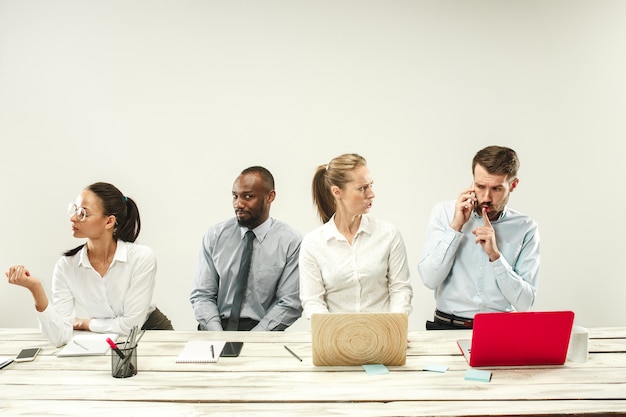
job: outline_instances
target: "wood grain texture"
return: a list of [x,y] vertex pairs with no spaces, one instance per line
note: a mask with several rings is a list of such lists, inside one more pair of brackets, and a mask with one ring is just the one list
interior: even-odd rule
[[390,366],[400,366],[406,363],[408,315],[399,313],[332,313],[330,314],[314,314],[311,318],[313,364],[317,366],[354,366],[368,364],[382,364]]

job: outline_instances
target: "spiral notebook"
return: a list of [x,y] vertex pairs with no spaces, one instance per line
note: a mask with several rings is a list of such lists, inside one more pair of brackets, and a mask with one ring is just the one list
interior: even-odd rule
[[188,341],[176,360],[176,363],[216,363],[218,360],[226,342],[224,341]]

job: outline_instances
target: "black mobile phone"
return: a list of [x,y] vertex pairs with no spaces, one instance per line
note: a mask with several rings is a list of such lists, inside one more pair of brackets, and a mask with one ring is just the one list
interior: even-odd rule
[[23,362],[30,361],[34,360],[40,351],[40,348],[27,348],[21,350],[15,359],[15,362]]
[[226,343],[222,351],[220,356],[223,357],[235,357],[239,356],[240,353],[243,345],[243,342],[226,342]]

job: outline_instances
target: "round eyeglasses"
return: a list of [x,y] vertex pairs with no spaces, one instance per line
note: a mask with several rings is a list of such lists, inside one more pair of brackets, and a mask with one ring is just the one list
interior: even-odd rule
[[96,216],[101,216],[105,217],[107,216],[103,214],[101,215],[92,214],[88,214],[85,209],[85,208],[77,206],[76,204],[72,203],[70,203],[67,211],[70,216],[70,217],[75,215],[77,219],[81,222],[86,221],[87,217]]

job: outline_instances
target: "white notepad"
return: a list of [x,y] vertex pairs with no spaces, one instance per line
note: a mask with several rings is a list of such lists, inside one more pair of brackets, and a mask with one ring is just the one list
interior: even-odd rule
[[[106,341],[107,338],[111,338],[114,342],[119,335],[115,334],[88,333],[90,334],[79,334],[74,336],[57,355],[59,357],[84,356],[94,356],[107,354],[105,353],[112,349]],[[119,348],[123,348],[122,344]]]
[[224,347],[226,342],[224,341],[188,341],[176,360],[176,363],[213,363],[217,362]]

